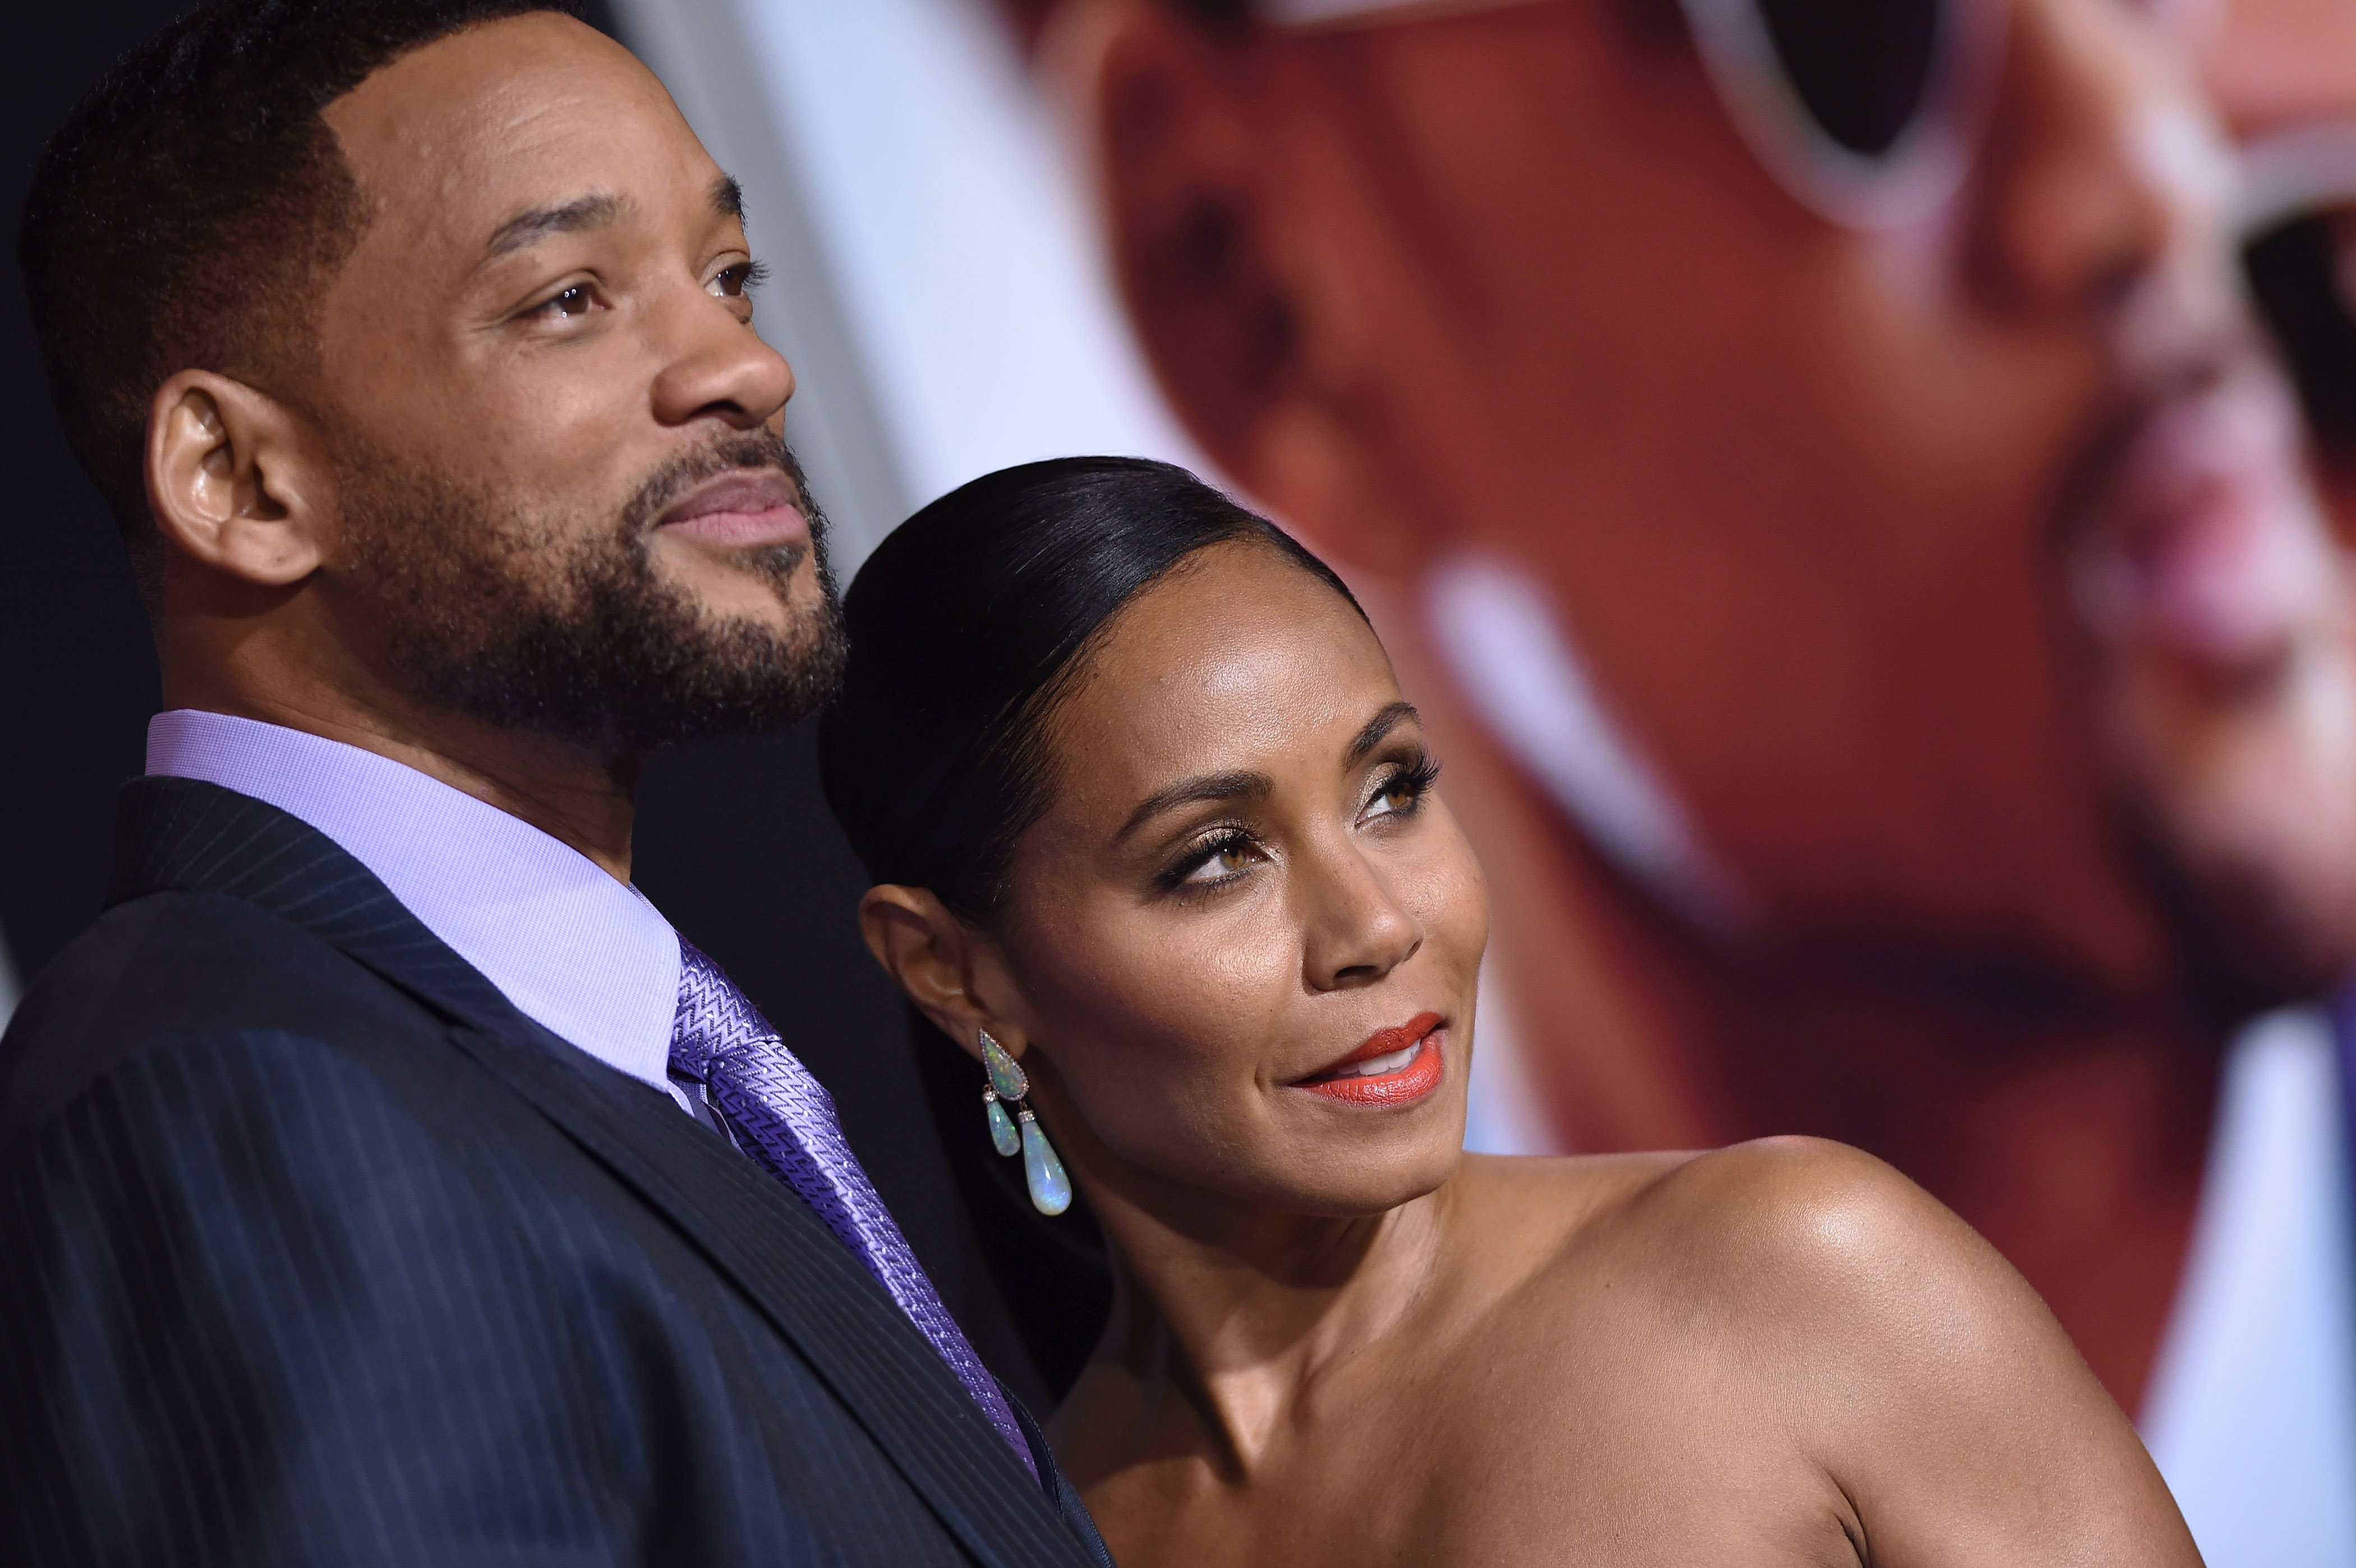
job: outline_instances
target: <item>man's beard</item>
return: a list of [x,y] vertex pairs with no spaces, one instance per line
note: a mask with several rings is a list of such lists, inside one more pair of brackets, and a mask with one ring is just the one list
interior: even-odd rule
[[[340,477],[356,577],[376,601],[386,678],[412,699],[497,725],[530,730],[626,756],[698,736],[780,728],[810,714],[832,695],[844,658],[838,598],[825,553],[826,523],[788,447],[776,438],[746,433],[686,456],[650,478],[612,522],[584,533],[573,520],[374,452],[347,466]],[[769,585],[784,605],[806,554],[814,559],[819,602],[782,629],[749,619],[716,618],[657,573],[649,546],[656,518],[693,486],[732,470],[783,468],[793,479],[809,521],[809,541],[738,553],[734,564]]]

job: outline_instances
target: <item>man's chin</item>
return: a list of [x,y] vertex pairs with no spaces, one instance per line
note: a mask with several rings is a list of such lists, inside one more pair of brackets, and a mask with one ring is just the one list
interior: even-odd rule
[[749,549],[718,549],[674,536],[669,530],[657,530],[648,542],[647,560],[658,581],[714,618],[735,622],[767,618],[781,633],[813,611],[826,596],[821,562],[807,539]]
[[2244,692],[2196,722],[2180,723],[2143,753],[2143,816],[2203,990],[2244,1011],[2322,993],[2356,973],[2356,668],[2344,647],[2309,645],[2298,650],[2265,692]]
[[805,558],[798,575],[777,583],[741,572],[700,592],[652,571],[626,572],[584,583],[568,601],[487,593],[474,618],[480,633],[459,647],[427,626],[414,628],[396,662],[423,699],[490,724],[527,729],[618,757],[639,756],[665,745],[709,736],[779,730],[811,715],[831,697],[844,660],[839,610],[817,568]]

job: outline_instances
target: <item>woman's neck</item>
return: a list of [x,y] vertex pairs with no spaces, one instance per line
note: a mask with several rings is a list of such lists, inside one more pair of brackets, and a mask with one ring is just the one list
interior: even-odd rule
[[1081,1388],[1057,1422],[1089,1429],[1066,1450],[1111,1461],[1113,1455],[1204,1446],[1217,1467],[1243,1479],[1268,1464],[1304,1395],[1338,1365],[1383,1344],[1410,1318],[1440,1267],[1454,1206],[1453,1183],[1374,1217],[1343,1219],[1269,1214],[1189,1212],[1180,1218],[1116,1194],[1091,1195],[1112,1252],[1117,1293],[1109,1324]]

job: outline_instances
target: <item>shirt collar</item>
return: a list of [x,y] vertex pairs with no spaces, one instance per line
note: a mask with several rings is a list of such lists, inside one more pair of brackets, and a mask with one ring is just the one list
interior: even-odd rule
[[646,897],[560,841],[498,809],[391,758],[334,740],[271,724],[203,711],[174,710],[155,716],[148,727],[146,772],[212,783],[276,806],[320,831],[365,865],[420,922],[487,977],[520,1012],[600,1061],[679,1098],[666,1073],[680,972],[679,937]]

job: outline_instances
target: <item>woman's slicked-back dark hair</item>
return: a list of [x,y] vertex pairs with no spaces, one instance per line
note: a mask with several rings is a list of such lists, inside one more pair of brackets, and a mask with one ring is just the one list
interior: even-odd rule
[[[873,881],[929,888],[959,918],[987,929],[999,915],[1015,843],[1049,805],[1054,786],[1046,736],[1054,713],[1120,607],[1208,547],[1236,542],[1265,546],[1274,570],[1306,570],[1356,606],[1338,576],[1288,535],[1178,467],[1134,457],[1069,457],[1012,467],[976,479],[924,508],[886,539],[861,568],[843,601],[850,651],[841,694],[819,723],[820,772],[828,801]],[[918,1075],[983,1254],[1048,1390],[1060,1400],[1081,1370],[1109,1312],[1110,1281],[1100,1234],[1082,1198],[1057,1219],[1043,1219],[1028,1203],[1018,1162],[997,1158],[984,1134],[978,1068],[912,1006],[907,1012]]]
[[862,567],[843,603],[851,651],[841,694],[819,723],[820,768],[829,803],[873,881],[926,887],[969,923],[987,924],[996,909],[1014,843],[1049,803],[1044,727],[1099,633],[1125,603],[1205,548],[1225,542],[1256,542],[1351,597],[1332,570],[1275,526],[1177,466],[1135,457],[1069,457],[1011,467],[975,479],[925,507],[888,537]]

